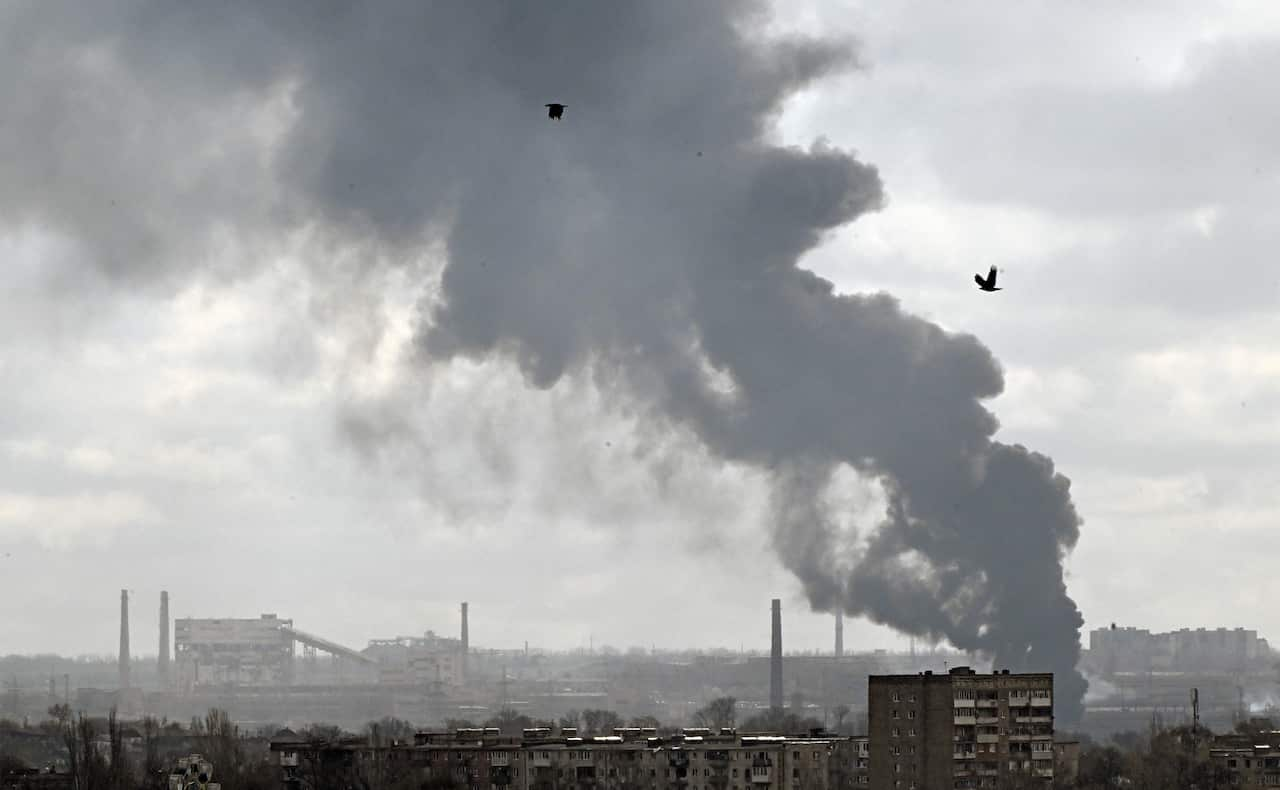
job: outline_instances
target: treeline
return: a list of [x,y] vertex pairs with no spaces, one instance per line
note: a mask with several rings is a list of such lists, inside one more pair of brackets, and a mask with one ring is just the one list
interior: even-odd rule
[[[133,723],[122,722],[113,709],[104,720],[73,714],[67,705],[56,705],[48,710],[50,718],[31,728],[18,728],[14,722],[0,722],[0,776],[9,784],[12,777],[39,770],[62,774],[76,790],[165,790],[178,758],[197,752],[213,765],[214,781],[221,782],[224,790],[273,790],[279,786],[279,768],[271,759],[266,738],[243,735],[222,710],[212,710],[202,719],[194,718],[188,726],[149,717]],[[48,759],[51,744],[59,746],[57,759]]]
[[[1224,766],[1210,760],[1210,750],[1214,744],[1215,734],[1206,728],[1186,725],[1170,727],[1152,725],[1146,734],[1131,732],[1114,736],[1105,745],[1082,737],[1078,781],[1073,786],[1082,790],[1097,790],[1124,787],[1134,790],[1165,790],[1169,788],[1186,788],[1190,790],[1216,790],[1235,786]],[[1236,723],[1232,735],[1249,736],[1248,743],[1267,743],[1274,740],[1275,724],[1270,718],[1253,718]]]

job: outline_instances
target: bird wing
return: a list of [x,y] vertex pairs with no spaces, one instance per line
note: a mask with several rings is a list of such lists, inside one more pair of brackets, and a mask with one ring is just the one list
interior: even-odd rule
[[997,270],[995,266],[991,266],[989,272],[988,277],[989,285],[995,286],[997,278]]
[[979,274],[975,274],[974,277],[975,282],[981,287],[985,287],[986,283],[983,277]]

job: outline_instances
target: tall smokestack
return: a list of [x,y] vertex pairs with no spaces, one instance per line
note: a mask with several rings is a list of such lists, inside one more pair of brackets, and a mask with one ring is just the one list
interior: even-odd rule
[[784,692],[783,685],[782,658],[782,640],[780,599],[772,599],[772,626],[770,676],[770,708],[776,711],[782,709]]
[[128,590],[121,590],[120,623],[119,654],[119,689],[130,689],[130,654],[128,608]]
[[163,689],[168,687],[170,655],[170,629],[168,592],[162,590],[160,600],[160,627],[159,634],[160,642],[157,667],[160,685]]
[[461,664],[461,674],[464,680],[467,678],[469,647],[468,616],[468,602],[462,602],[461,607],[461,645],[462,649]]
[[843,656],[843,613],[841,609],[837,609],[835,615],[835,657],[839,658]]

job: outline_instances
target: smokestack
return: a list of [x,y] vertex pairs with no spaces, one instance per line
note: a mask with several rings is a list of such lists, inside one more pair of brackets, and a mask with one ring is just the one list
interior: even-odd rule
[[119,689],[130,689],[130,655],[128,609],[128,590],[121,590],[120,623],[119,654]]
[[782,710],[783,704],[782,641],[780,599],[772,599],[772,627],[770,677],[770,708],[775,711]]
[[464,601],[461,605],[461,642],[462,646],[461,669],[461,674],[464,680],[467,678],[469,647],[468,616],[468,603]]
[[162,590],[160,600],[160,629],[159,634],[160,642],[158,658],[158,671],[159,681],[162,689],[167,689],[168,685],[170,656],[170,630],[168,592]]
[[837,609],[835,616],[835,657],[839,658],[843,656],[843,613],[841,609]]

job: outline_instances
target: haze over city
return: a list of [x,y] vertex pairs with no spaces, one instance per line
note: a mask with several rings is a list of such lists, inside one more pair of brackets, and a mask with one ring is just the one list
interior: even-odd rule
[[[1275,475],[1269,464],[1278,429],[1274,202],[1280,197],[1280,116],[1259,94],[1280,61],[1280,10],[1258,3],[1137,3],[1123,9],[996,3],[962,11],[943,3],[806,2],[777,6],[657,3],[620,12],[573,4],[507,19],[396,2],[351,9],[238,5],[219,12],[143,4],[18,3],[0,12],[0,241],[6,293],[0,319],[0,621],[0,653],[113,654],[120,588],[147,602],[168,589],[175,617],[289,616],[299,627],[357,647],[376,637],[456,629],[458,601],[472,602],[472,642],[492,647],[767,647],[769,599],[784,601],[788,650],[829,650],[832,605],[847,595],[846,646],[903,649],[907,630],[1073,666],[1076,628],[1238,626],[1273,634]],[[1003,291],[980,293],[971,276],[997,266]],[[927,539],[907,547],[909,515],[929,527]],[[966,477],[971,462],[994,481],[986,490]]]

